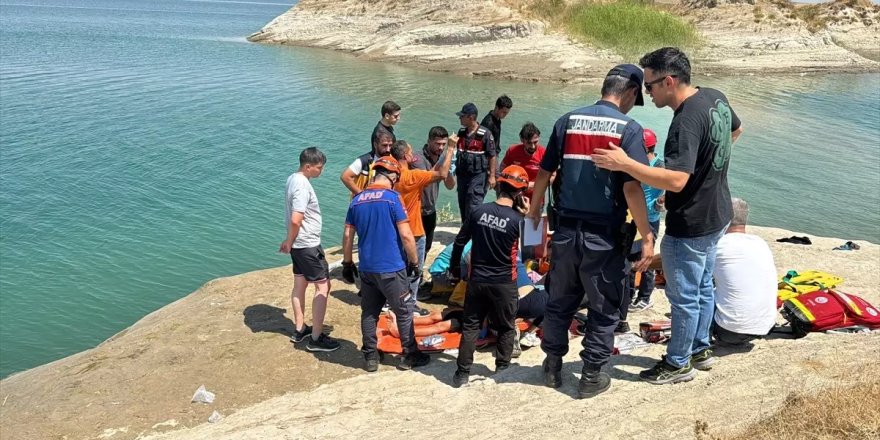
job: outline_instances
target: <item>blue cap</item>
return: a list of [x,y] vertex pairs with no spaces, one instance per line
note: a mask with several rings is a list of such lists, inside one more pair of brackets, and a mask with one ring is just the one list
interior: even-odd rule
[[610,70],[606,77],[617,76],[627,78],[638,86],[635,104],[635,106],[644,106],[644,101],[642,93],[643,81],[643,71],[638,66],[631,64],[622,64],[616,66]]
[[472,103],[467,103],[462,107],[461,111],[457,112],[456,114],[460,117],[466,115],[475,115],[475,117],[478,113],[477,107]]

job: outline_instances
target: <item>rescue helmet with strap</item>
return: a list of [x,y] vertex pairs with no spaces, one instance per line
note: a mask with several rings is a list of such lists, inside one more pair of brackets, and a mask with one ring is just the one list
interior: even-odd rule
[[390,173],[400,174],[400,168],[399,163],[393,156],[387,155],[379,158],[374,161],[372,166],[376,170],[382,169]]
[[516,165],[511,165],[503,169],[498,180],[509,185],[513,188],[519,190],[527,188],[529,184],[527,171],[523,167]]

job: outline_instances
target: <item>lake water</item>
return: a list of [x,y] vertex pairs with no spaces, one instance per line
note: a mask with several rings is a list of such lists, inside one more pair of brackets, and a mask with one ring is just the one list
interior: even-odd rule
[[[301,148],[319,145],[330,158],[323,176],[314,182],[324,213],[324,245],[339,244],[347,195],[337,177],[355,156],[369,148],[368,138],[384,101],[392,98],[404,107],[397,133],[420,147],[433,124],[456,129],[455,113],[465,101],[473,101],[485,112],[502,92],[514,98],[514,110],[504,122],[503,144],[513,143],[520,125],[530,119],[546,131],[560,114],[596,100],[597,87],[532,84],[464,78],[357,60],[331,51],[249,44],[245,37],[291,6],[278,1],[136,0],[1,0],[0,5],[0,291],[0,377],[92,347],[156,309],[188,294],[210,279],[289,263],[288,257],[275,252],[284,235],[283,194],[286,177],[295,169]],[[732,191],[752,203],[752,222],[817,234],[880,242],[880,161],[880,74],[773,79],[756,76],[729,79],[697,78],[698,83],[724,90],[744,123],[745,133],[734,149],[730,175]],[[634,110],[633,115],[664,137],[672,112],[651,106]],[[440,203],[453,202],[452,192],[443,192]]]

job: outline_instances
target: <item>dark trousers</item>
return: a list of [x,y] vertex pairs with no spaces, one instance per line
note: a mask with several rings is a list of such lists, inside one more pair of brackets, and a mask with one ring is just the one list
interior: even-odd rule
[[462,326],[462,334],[457,361],[458,370],[469,373],[472,364],[476,341],[481,329],[483,321],[488,317],[489,327],[498,333],[496,348],[497,348],[496,366],[505,366],[510,364],[515,336],[515,320],[517,308],[518,294],[515,282],[499,284],[492,284],[472,282],[467,285],[467,293],[465,299]]
[[412,310],[408,305],[410,294],[409,285],[405,270],[389,273],[360,273],[361,281],[361,326],[363,342],[362,352],[366,359],[378,358],[376,333],[378,318],[383,306],[387,302],[390,309],[395,315],[404,354],[413,353],[418,350],[414,332],[412,317]]
[[558,225],[552,239],[553,259],[550,269],[548,291],[549,297],[543,325],[542,350],[549,355],[562,357],[568,352],[569,344],[568,331],[573,317],[586,294],[588,301],[587,330],[582,342],[584,349],[579,353],[585,366],[597,370],[608,361],[613,349],[614,338],[613,331],[618,323],[623,294],[625,274],[625,256],[608,231],[597,228]]
[[724,329],[713,320],[711,328],[711,333],[715,340],[716,345],[723,346],[733,346],[735,347],[750,346],[752,341],[763,337],[759,335],[752,335],[742,334]]
[[461,173],[457,174],[457,191],[459,208],[462,222],[467,221],[471,212],[483,203],[488,186],[488,176],[487,172],[477,173],[478,174]]
[[[639,286],[635,286],[635,281],[636,273],[632,271],[629,264],[626,271],[627,274],[624,292],[625,296],[620,311],[620,320],[624,322],[627,318],[629,305],[638,300],[648,301],[655,287],[655,270],[647,270],[641,273],[641,277]],[[641,257],[641,250],[639,245],[638,252],[634,252],[627,258],[629,262],[637,262]],[[659,228],[659,221],[649,223],[651,229],[655,236],[655,243]],[[636,294],[636,287],[638,287],[638,294]],[[655,250],[660,248],[655,246]]]
[[428,215],[423,214],[421,216],[425,232],[426,241],[425,248],[425,255],[427,256],[431,248],[436,227],[437,219],[437,215],[436,211]]

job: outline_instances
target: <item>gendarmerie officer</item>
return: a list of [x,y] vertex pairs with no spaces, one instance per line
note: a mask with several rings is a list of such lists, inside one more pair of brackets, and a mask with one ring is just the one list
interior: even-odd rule
[[557,173],[553,186],[554,233],[551,246],[553,257],[548,278],[549,298],[545,315],[542,348],[546,355],[543,367],[545,385],[555,388],[561,386],[562,357],[569,351],[568,327],[585,294],[589,302],[587,326],[580,355],[583,361],[582,375],[578,389],[579,398],[591,397],[609,389],[610,377],[600,369],[608,361],[613,349],[613,332],[619,320],[619,311],[624,297],[625,259],[634,233],[629,233],[625,219],[628,206],[644,241],[642,258],[634,267],[642,271],[652,259],[654,237],[647,220],[645,201],[640,183],[625,173],[602,170],[595,166],[591,156],[594,149],[607,147],[610,142],[620,146],[629,156],[642,163],[647,163],[642,127],[626,114],[636,105],[644,105],[641,90],[644,73],[636,66],[629,64],[615,67],[607,75],[602,88],[602,99],[595,104],[565,114],[555,123],[534,188],[534,196],[528,216],[533,219],[539,218],[543,204],[542,198],[552,172]]

